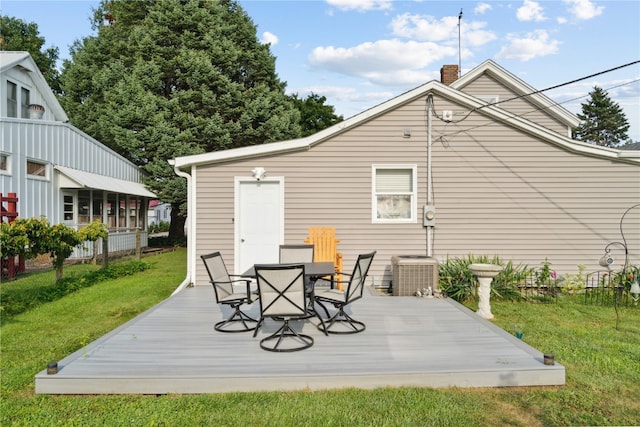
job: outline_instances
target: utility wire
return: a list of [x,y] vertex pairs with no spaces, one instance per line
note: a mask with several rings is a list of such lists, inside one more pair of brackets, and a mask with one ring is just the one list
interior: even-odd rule
[[[535,108],[534,110],[524,112],[516,115],[514,113],[513,117],[518,118],[535,112],[542,111],[552,108],[556,106],[575,101],[589,95],[582,95],[577,97],[573,98],[560,102],[555,102],[548,106],[539,108]],[[488,122],[482,124],[453,132],[449,134],[441,134],[439,137],[442,143],[442,138],[454,136],[463,133],[467,132],[471,130],[489,126],[495,124],[492,122]],[[635,83],[640,81],[640,78],[634,80],[606,88],[603,90],[608,90],[613,89]],[[443,120],[438,116],[436,115],[440,120],[448,124],[452,123],[456,124],[465,119],[463,119],[456,121],[447,121]],[[435,111],[435,106],[434,106],[432,111]],[[466,117],[464,118],[468,117],[468,113]]]
[[[535,91],[528,94],[518,96],[508,99],[504,101],[499,101],[493,104],[497,104],[501,102],[506,102],[537,94],[554,89],[585,80],[594,77],[614,71],[633,65],[640,63],[640,60],[636,60],[636,61],[622,65],[587,76],[553,86],[549,87],[545,89]],[[488,105],[493,105],[492,103]]]
[[[570,81],[552,86],[550,87],[525,94],[520,95],[504,100],[485,104],[479,107],[476,107],[470,110],[465,116],[458,120],[448,122],[454,123],[458,123],[467,119],[472,113],[484,108],[502,103],[504,103],[515,100],[520,99],[551,90],[555,89],[575,83],[594,77],[614,71],[633,65],[640,63],[640,59],[632,62],[618,66],[602,71]],[[440,120],[444,120],[437,116]]]

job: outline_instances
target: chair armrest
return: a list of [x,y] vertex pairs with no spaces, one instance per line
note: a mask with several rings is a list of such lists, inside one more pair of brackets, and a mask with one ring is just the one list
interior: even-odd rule
[[251,295],[252,293],[250,287],[252,279],[238,275],[230,275],[229,274],[230,278],[236,277],[240,277],[240,279],[232,279],[231,281],[232,285],[234,283],[245,282],[247,298],[250,300],[251,299]]

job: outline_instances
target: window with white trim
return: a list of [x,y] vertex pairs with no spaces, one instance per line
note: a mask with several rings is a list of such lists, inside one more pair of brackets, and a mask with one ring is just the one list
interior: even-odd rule
[[17,118],[17,84],[13,83],[14,82],[7,81],[7,90],[6,99],[7,113],[7,117]]
[[29,90],[25,88],[21,88],[21,117],[24,118],[29,118],[30,91]]
[[71,195],[64,195],[63,202],[63,215],[64,221],[71,222],[74,220],[74,197]]
[[10,172],[9,167],[9,158],[8,154],[0,153],[0,173],[7,174],[11,173]]
[[372,221],[375,223],[401,223],[416,222],[417,186],[417,165],[373,165],[372,171],[373,175]]
[[47,167],[46,163],[39,162],[31,160],[27,160],[27,175],[32,177],[36,177],[47,178]]

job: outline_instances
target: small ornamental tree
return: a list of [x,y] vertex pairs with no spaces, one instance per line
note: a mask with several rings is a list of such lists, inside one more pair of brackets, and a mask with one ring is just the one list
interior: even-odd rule
[[582,104],[582,114],[576,114],[581,121],[581,125],[574,129],[574,138],[584,142],[591,143],[601,146],[612,147],[616,147],[627,142],[628,138],[627,132],[630,127],[629,123],[621,107],[609,97],[606,91],[595,85],[593,92],[589,92],[590,98],[587,102]]
[[51,227],[49,231],[49,251],[52,257],[53,266],[56,270],[56,282],[62,278],[64,262],[73,252],[74,248],[86,241],[94,241],[107,236],[107,231],[104,224],[96,221],[86,226],[81,228],[77,231],[63,224],[56,224]]
[[0,224],[0,257],[22,256],[27,259],[34,258],[39,255],[49,253],[52,258],[53,266],[56,270],[56,282],[62,278],[64,261],[73,253],[74,248],[86,241],[93,241],[107,237],[107,230],[104,224],[96,222],[76,230],[63,224],[50,225],[46,218],[19,218],[8,224],[4,223]]
[[72,254],[75,247],[80,245],[82,242],[80,235],[76,230],[63,224],[54,224],[49,231],[49,251],[51,255],[53,265],[56,270],[56,281],[58,281],[62,278],[64,261]]
[[6,223],[4,222],[0,223],[0,258],[9,258],[24,254],[29,244],[29,240],[26,234],[26,228],[19,225],[15,225],[15,221],[11,223]]

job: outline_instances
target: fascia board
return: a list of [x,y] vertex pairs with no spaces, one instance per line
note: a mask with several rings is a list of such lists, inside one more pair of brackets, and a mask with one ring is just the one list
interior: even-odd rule
[[[51,108],[54,115],[58,120],[56,121],[68,122],[69,118],[57,99],[31,56],[28,52],[6,52],[0,53],[1,71],[18,66],[30,75],[31,79],[41,95],[46,101],[48,106]],[[3,58],[9,58],[6,62]]]
[[183,169],[202,164],[220,163],[234,160],[245,159],[280,153],[310,149],[314,146],[347,130],[353,128],[394,108],[417,97],[423,96],[438,82],[432,81],[364,111],[330,127],[304,138],[225,150],[175,158],[171,161],[176,168]]

